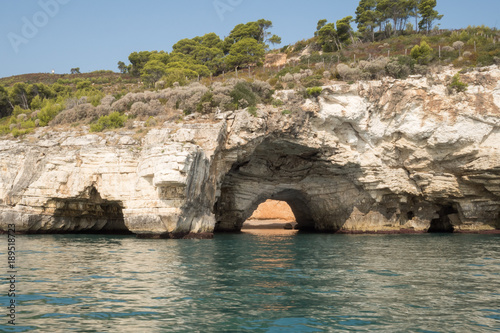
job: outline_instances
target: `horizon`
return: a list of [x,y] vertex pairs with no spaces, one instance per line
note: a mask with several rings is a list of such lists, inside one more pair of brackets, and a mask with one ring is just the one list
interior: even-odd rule
[[[91,0],[84,2],[76,0],[33,0],[20,2],[8,2],[4,7],[8,17],[0,20],[0,30],[3,36],[0,43],[0,59],[4,65],[0,68],[0,78],[31,73],[45,73],[68,74],[71,68],[79,67],[83,74],[98,70],[111,70],[117,73],[117,61],[128,63],[129,54],[136,51],[171,50],[172,45],[184,38],[191,38],[213,32],[223,38],[239,23],[245,23],[263,18],[273,22],[272,33],[282,37],[282,46],[313,37],[317,21],[326,18],[330,23],[350,15],[354,17],[359,1],[337,1],[317,0],[314,5],[300,2],[291,7],[289,2],[278,0],[271,3],[258,0],[251,2],[240,0],[195,0],[190,7],[182,3],[153,0],[143,3],[127,0],[123,1],[113,0],[102,2]],[[472,7],[464,0],[438,0],[437,11],[445,16],[439,23],[441,29],[456,29],[482,25],[497,28],[500,21],[497,15],[500,10],[500,3],[496,0],[477,0]],[[356,23],[352,23],[353,29],[357,28]]]

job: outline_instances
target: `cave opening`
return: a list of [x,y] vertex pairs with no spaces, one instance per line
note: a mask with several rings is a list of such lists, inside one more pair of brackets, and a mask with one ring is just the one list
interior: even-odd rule
[[85,191],[83,195],[77,198],[61,199],[57,199],[53,200],[51,206],[55,208],[53,215],[54,224],[59,226],[57,229],[59,233],[74,234],[92,234],[115,235],[131,235],[133,234],[125,225],[122,208],[123,204],[118,201],[110,201],[102,199],[98,191],[93,186]]
[[454,233],[453,219],[458,219],[458,212],[456,208],[452,205],[442,205],[437,213],[438,213],[439,217],[431,220],[430,228],[428,230],[429,233]]
[[283,201],[269,199],[259,205],[253,213],[242,225],[242,230],[275,229],[281,229],[292,230],[297,229],[297,224],[295,216],[290,206],[284,201]]
[[294,230],[311,231],[315,229],[315,223],[306,195],[302,191],[294,189],[286,189],[273,192],[271,194],[265,193],[255,196],[253,200],[249,202],[247,206],[240,210],[224,210],[219,207],[218,211],[221,215],[218,216],[215,231],[224,232],[238,232],[242,230],[244,224],[249,220],[260,205],[267,202],[278,203],[283,207],[289,206],[288,214],[293,215],[293,220],[284,222],[291,224]]
[[233,164],[220,185],[220,193],[214,207],[214,211],[216,219],[215,232],[240,232],[243,225],[252,215],[259,205],[269,200],[281,201],[288,205],[293,214],[295,222],[299,230],[314,230],[317,226],[313,217],[314,198],[316,194],[324,190],[320,183],[310,179],[325,171],[326,165],[318,159],[320,152],[317,148],[310,147],[279,138],[269,137],[261,142],[246,156],[241,156]]

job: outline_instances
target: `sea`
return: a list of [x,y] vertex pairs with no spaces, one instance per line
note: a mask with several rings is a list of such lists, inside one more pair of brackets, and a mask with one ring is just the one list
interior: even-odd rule
[[1,312],[0,332],[427,332],[500,332],[500,235],[449,234],[377,235],[310,234],[284,230],[250,230],[234,234],[216,234],[212,240],[157,240],[139,239],[133,236],[87,235],[17,235],[15,245],[15,265],[10,266],[6,235],[0,235]]

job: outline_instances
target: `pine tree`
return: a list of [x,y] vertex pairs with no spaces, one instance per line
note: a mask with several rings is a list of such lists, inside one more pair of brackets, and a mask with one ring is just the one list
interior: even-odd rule
[[434,8],[438,5],[436,0],[421,0],[420,4],[418,5],[418,9],[420,14],[422,18],[418,25],[421,30],[427,30],[427,34],[432,28],[434,21],[439,20],[444,16],[439,14]]
[[328,24],[324,25],[318,33],[318,42],[322,47],[324,52],[330,52],[341,49],[341,45],[338,40],[338,36],[337,31],[333,22]]
[[376,11],[376,4],[377,6],[376,0],[361,0],[356,10],[356,16],[355,21],[358,25],[358,31],[366,35],[366,34],[370,34],[373,42],[375,38],[375,29],[378,25],[378,15]]

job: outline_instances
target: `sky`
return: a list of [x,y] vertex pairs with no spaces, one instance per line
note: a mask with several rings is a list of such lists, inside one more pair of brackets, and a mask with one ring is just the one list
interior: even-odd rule
[[[171,46],[181,39],[196,37],[213,31],[222,38],[228,35],[235,25],[264,18],[273,22],[272,33],[282,37],[282,45],[292,44],[299,40],[312,37],[318,20],[325,19],[332,22],[354,13],[359,0],[311,0],[307,1],[281,0],[192,0],[188,1],[148,0],[0,0],[0,77],[31,73],[48,73],[53,70],[59,74],[69,73],[72,68],[79,67],[82,73],[101,69],[117,71],[117,61],[123,61],[128,64],[128,55],[134,51],[171,50]],[[442,29],[453,29],[474,25],[484,25],[500,28],[500,0],[438,0],[437,10],[445,16],[440,22]]]

